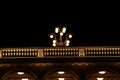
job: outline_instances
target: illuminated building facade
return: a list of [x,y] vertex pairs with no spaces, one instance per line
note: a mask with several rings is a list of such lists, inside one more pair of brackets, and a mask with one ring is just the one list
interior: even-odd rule
[[64,42],[62,39],[63,35],[66,31],[66,28],[62,28],[62,30],[61,31],[58,27],[54,29],[56,33],[59,33],[59,40],[57,40],[57,38],[54,33],[50,33],[50,38],[53,39],[53,47],[37,47],[15,48],[0,48],[0,80],[120,80],[120,46],[106,46],[100,47],[102,46],[92,47],[68,47],[70,42],[70,40],[68,39],[72,38],[72,34],[68,33]]
[[120,47],[113,46],[109,47],[111,46],[98,47],[100,46],[96,47],[38,47],[18,48],[1,48],[0,51],[0,79],[3,80],[120,80]]

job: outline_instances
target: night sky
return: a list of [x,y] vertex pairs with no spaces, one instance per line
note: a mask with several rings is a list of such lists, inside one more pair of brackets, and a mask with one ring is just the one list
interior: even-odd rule
[[54,33],[54,28],[57,26],[61,27],[66,26],[67,30],[66,34],[67,33],[70,33],[69,32],[74,34],[72,39],[71,40],[70,46],[74,47],[75,46],[119,46],[120,44],[120,31],[119,26],[120,28],[119,19],[118,12],[119,12],[116,8],[108,6],[107,7],[95,6],[90,6],[90,5],[85,7],[83,6],[80,8],[76,7],[78,8],[69,7],[61,9],[62,8],[42,8],[42,9],[37,6],[38,7],[33,7],[26,6],[22,7],[19,5],[20,6],[15,5],[17,6],[13,6],[7,7],[3,6],[4,8],[2,12],[1,18],[0,31],[0,47],[49,47],[53,46],[51,44],[52,40],[49,38],[48,34],[50,33]]

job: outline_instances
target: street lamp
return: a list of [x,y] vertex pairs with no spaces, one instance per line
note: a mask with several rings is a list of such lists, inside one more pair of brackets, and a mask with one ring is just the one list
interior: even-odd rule
[[[61,29],[58,27],[55,28],[55,33],[50,33],[49,35],[52,40],[53,38],[52,44],[54,47],[57,46],[69,46],[70,42],[71,37],[72,39],[72,34],[70,33],[66,34],[65,41],[63,41],[63,35],[64,35],[66,31],[66,27],[62,27],[62,29]],[[57,40],[57,38],[55,34],[56,33],[60,34],[59,35],[59,40]]]

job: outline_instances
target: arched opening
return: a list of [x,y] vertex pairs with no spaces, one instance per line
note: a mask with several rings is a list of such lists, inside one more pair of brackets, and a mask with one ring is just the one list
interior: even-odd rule
[[99,70],[101,71],[97,71],[93,73],[91,73],[89,74],[86,80],[120,80],[120,78],[118,74],[114,72],[103,70]]
[[17,70],[13,71],[10,71],[4,75],[2,79],[0,80],[38,80],[36,76],[32,73],[28,71],[22,70]]
[[42,80],[79,80],[81,79],[78,79],[77,75],[75,75],[75,73],[70,71],[64,70],[57,70],[55,71],[49,72],[48,75]]

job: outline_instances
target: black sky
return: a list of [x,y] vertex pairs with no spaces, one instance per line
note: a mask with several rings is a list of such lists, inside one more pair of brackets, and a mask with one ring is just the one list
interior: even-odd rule
[[67,32],[71,32],[74,34],[72,40],[71,38],[71,42],[70,46],[119,46],[120,44],[120,35],[119,26],[120,28],[119,21],[119,12],[115,7],[99,5],[99,6],[93,5],[82,6],[77,7],[57,8],[57,7],[53,9],[53,7],[47,7],[35,6],[35,5],[31,7],[29,6],[24,6],[24,7],[20,5],[18,6],[12,6],[12,5],[8,7],[3,6],[3,9],[1,17],[1,22],[0,27],[1,25],[0,37],[0,47],[47,47],[51,46],[51,40],[48,35],[49,33],[54,32],[55,25],[56,26],[60,26],[58,27],[66,26],[67,30]]

